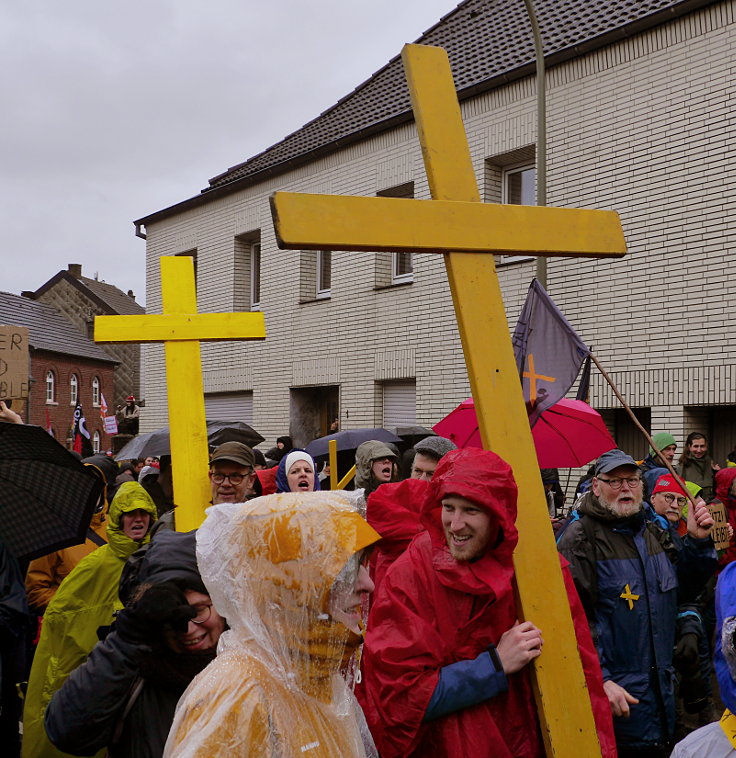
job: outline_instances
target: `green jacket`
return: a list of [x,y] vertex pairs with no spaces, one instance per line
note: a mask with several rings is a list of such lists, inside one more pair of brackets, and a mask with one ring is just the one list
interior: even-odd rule
[[[31,670],[23,717],[24,729],[22,758],[57,758],[67,755],[54,747],[47,738],[44,727],[44,711],[53,694],[58,690],[71,672],[85,660],[98,641],[97,628],[111,625],[115,611],[123,607],[118,598],[118,585],[125,560],[141,545],[124,534],[121,522],[123,514],[142,508],[150,514],[152,524],[156,517],[156,505],[138,482],[127,482],[120,487],[110,506],[107,533],[108,544],[100,547],[82,560],[63,581],[45,612],[41,635]],[[150,540],[147,534],[143,542]]]

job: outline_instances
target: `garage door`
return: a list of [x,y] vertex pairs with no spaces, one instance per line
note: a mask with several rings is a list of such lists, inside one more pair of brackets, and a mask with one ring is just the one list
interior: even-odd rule
[[243,392],[241,393],[209,393],[205,395],[206,418],[210,420],[231,421],[242,421],[252,426],[253,414],[253,392]]
[[403,425],[412,425],[416,423],[416,385],[415,380],[396,382],[384,382],[383,387],[383,424],[384,428]]

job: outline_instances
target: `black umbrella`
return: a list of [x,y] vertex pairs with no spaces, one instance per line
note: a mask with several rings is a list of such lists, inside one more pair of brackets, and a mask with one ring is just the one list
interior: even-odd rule
[[[151,456],[160,457],[164,455],[170,455],[170,444],[169,427],[164,427],[156,431],[138,435],[124,446],[114,458],[119,461],[141,458]],[[252,447],[266,439],[244,422],[234,421],[235,422],[214,420],[207,422],[208,442],[211,447],[217,446],[229,441],[237,441]]]
[[39,426],[0,423],[0,538],[18,560],[29,560],[66,547],[83,543],[97,502],[104,486],[101,479]]
[[329,453],[329,441],[333,439],[337,441],[337,451],[344,451],[355,450],[361,443],[371,440],[375,440],[383,442],[402,442],[401,438],[387,429],[379,428],[345,430],[313,440],[304,448],[313,458],[326,457]]
[[404,425],[402,426],[390,427],[389,430],[399,436],[404,440],[412,443],[426,438],[432,436],[437,436],[433,430],[419,425]]

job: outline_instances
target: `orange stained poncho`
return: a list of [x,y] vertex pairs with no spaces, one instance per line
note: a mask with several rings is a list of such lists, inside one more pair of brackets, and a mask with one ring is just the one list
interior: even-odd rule
[[380,537],[356,512],[342,493],[278,493],[245,503],[213,505],[197,535],[197,553],[201,574],[217,610],[227,619],[230,629],[221,636],[216,660],[197,676],[180,700],[164,754],[165,758],[215,758],[299,756],[310,758],[359,758],[377,755],[358,705],[341,672],[360,638],[329,614],[337,597],[351,593],[358,570],[357,553]]

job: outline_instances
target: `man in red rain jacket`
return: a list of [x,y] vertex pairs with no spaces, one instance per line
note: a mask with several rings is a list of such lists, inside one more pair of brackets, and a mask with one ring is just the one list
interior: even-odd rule
[[[363,657],[364,689],[360,698],[381,758],[461,756],[468,758],[491,755],[495,758],[534,758],[545,755],[529,677],[528,663],[542,652],[542,632],[532,622],[518,623],[512,585],[514,574],[512,555],[519,537],[515,526],[517,490],[510,467],[494,453],[470,448],[450,452],[442,459],[429,486],[420,518],[427,531],[419,534],[388,571],[373,603]],[[572,608],[576,634],[604,757],[616,756],[611,715],[588,625],[567,568],[565,580]],[[560,697],[585,696],[561,692]]]

